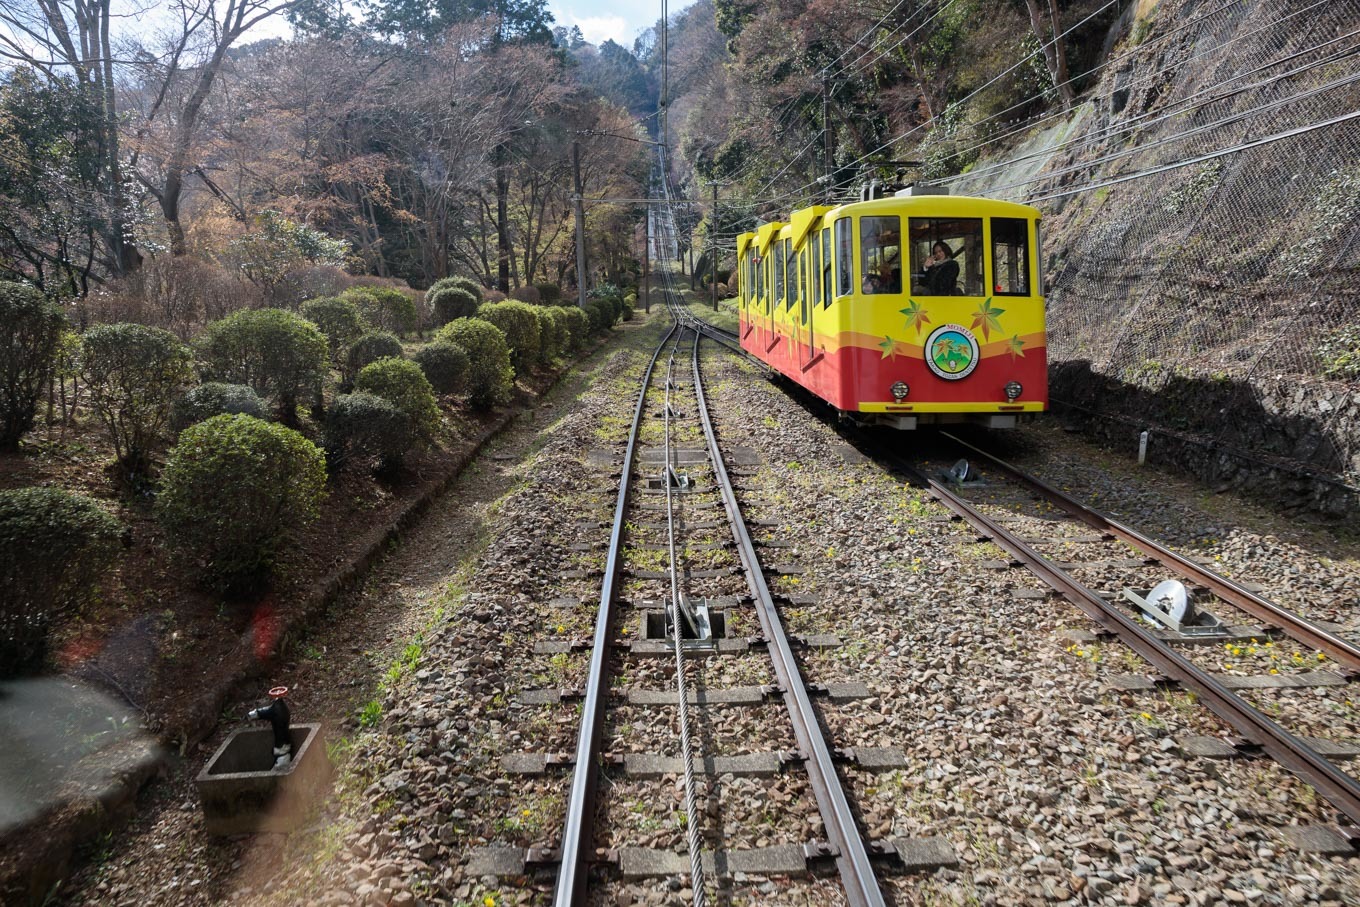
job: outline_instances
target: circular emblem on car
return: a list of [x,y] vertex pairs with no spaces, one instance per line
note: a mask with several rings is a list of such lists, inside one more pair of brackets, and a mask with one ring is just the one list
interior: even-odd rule
[[924,349],[925,361],[933,373],[946,380],[956,380],[964,378],[975,369],[979,360],[979,347],[975,336],[966,328],[957,324],[944,324],[932,331],[928,337]]

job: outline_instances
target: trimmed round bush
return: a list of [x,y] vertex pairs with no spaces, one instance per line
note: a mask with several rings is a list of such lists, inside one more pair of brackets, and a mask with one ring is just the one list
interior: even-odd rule
[[462,393],[467,387],[470,365],[468,356],[465,350],[452,342],[435,342],[425,346],[414,355],[414,361],[420,368],[437,394],[448,395]]
[[320,396],[322,381],[328,369],[329,346],[326,338],[316,326],[297,314],[277,309],[241,310],[209,326],[196,342],[203,376],[206,381],[248,385],[260,396],[274,401],[285,425],[297,424],[296,407],[301,398],[315,399]]
[[22,436],[32,428],[38,404],[52,368],[53,361],[66,320],[60,308],[30,286],[0,280],[0,449],[15,450]]
[[40,671],[46,659],[48,638],[53,628],[94,596],[99,579],[112,567],[124,526],[90,498],[53,488],[26,488],[0,492],[0,624],[0,679]]
[[430,292],[449,287],[458,287],[470,293],[479,305],[486,300],[485,290],[478,281],[464,276],[451,276],[437,280],[430,288]]
[[479,297],[462,285],[457,284],[430,289],[427,295],[427,303],[434,314],[435,322],[441,326],[457,318],[474,316],[480,303]]
[[608,332],[614,323],[615,319],[615,312],[613,307],[606,299],[591,299],[586,302],[585,310],[590,320],[591,329],[594,333],[601,334]]
[[371,332],[360,337],[348,350],[343,371],[343,382],[346,387],[351,386],[359,372],[370,363],[386,358],[401,358],[404,351],[399,340],[393,334],[382,332]]
[[376,459],[378,468],[383,471],[395,470],[415,441],[416,437],[411,418],[396,405],[371,393],[358,392],[336,398],[327,412],[325,432],[325,443],[327,458],[333,469],[355,459]]
[[557,284],[546,282],[534,284],[535,289],[538,291],[540,298],[540,304],[547,306],[557,306],[561,300],[562,294],[561,288]]
[[414,432],[426,439],[432,439],[438,431],[441,421],[441,414],[431,385],[417,364],[404,359],[386,358],[369,364],[360,371],[355,381],[355,391],[373,394],[393,404],[410,418]]
[[188,427],[180,436],[162,472],[155,513],[170,546],[195,568],[202,582],[212,589],[231,593],[254,590],[267,580],[280,553],[297,532],[315,520],[325,491],[325,458],[317,447],[296,431],[243,414],[217,416]]
[[398,290],[388,287],[356,286],[345,290],[338,298],[351,302],[356,308],[359,314],[369,325],[378,330],[399,334],[413,332],[418,326],[418,314],[414,300]]
[[335,297],[323,297],[303,302],[300,309],[302,316],[317,326],[327,339],[332,364],[337,367],[341,365],[348,349],[364,332],[364,323],[357,308],[352,301]]
[[558,312],[562,319],[566,330],[566,341],[568,348],[574,351],[581,351],[590,333],[591,328],[589,316],[586,311],[576,306],[554,306],[554,311]]
[[462,318],[451,322],[439,331],[435,338],[435,342],[450,342],[465,350],[469,359],[468,386],[470,403],[479,408],[487,408],[509,401],[515,374],[510,362],[509,348],[504,332],[494,324],[478,318]]
[[567,328],[564,317],[556,307],[538,306],[533,309],[539,322],[540,344],[540,361],[546,364],[551,363],[554,358],[564,353],[568,345]]
[[139,324],[123,323],[94,326],[83,336],[81,358],[83,376],[94,410],[109,432],[119,464],[131,476],[145,471],[150,453],[157,447],[168,425],[174,402],[193,381],[192,354],[188,347],[169,331]]
[[177,401],[172,409],[171,426],[174,431],[181,432],[191,425],[219,415],[245,414],[262,419],[266,418],[265,404],[249,386],[210,382],[191,389],[184,397]]
[[541,344],[538,321],[534,307],[526,303],[509,301],[501,303],[484,303],[478,310],[478,317],[494,324],[504,332],[511,351],[511,362],[517,374],[525,374],[538,363]]
[[515,289],[510,294],[510,299],[532,305],[539,305],[542,301],[541,296],[537,288],[531,285],[526,285]]

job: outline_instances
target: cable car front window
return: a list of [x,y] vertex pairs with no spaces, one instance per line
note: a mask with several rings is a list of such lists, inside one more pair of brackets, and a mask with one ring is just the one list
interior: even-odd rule
[[983,248],[982,220],[978,218],[943,219],[939,218],[911,218],[909,222],[913,295],[958,295],[979,297],[984,295]]
[[863,285],[861,289],[864,294],[897,294],[902,292],[901,257],[901,235],[900,218],[896,216],[860,217]]

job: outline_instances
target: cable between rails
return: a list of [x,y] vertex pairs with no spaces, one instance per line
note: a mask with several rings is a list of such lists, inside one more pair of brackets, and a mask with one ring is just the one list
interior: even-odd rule
[[[672,456],[671,431],[671,392],[674,385],[675,356],[683,331],[673,344],[667,368],[664,414],[664,459],[662,479],[665,485],[671,598],[670,607],[675,662],[681,749],[684,769],[684,803],[687,820],[686,834],[691,868],[691,885],[694,907],[706,907],[706,897],[698,819],[698,812],[692,740],[690,731],[687,686],[685,681],[682,633],[681,594],[679,588],[679,563],[676,555],[672,479],[675,474]],[[669,270],[665,281],[669,284]]]

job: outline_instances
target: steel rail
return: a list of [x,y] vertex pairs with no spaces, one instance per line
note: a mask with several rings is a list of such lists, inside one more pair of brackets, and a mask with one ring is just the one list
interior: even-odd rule
[[879,907],[886,904],[852,810],[836,772],[833,756],[819,725],[812,703],[759,563],[754,543],[744,520],[719,448],[703,389],[699,358],[699,346],[696,342],[693,358],[694,385],[701,421],[717,481],[756,608],[776,674],[801,752],[806,756],[805,766],[851,907]]
[[1081,503],[1071,496],[970,443],[947,432],[940,433],[982,457],[995,468],[1063,509],[1092,528],[1115,537],[1156,560],[1168,570],[1208,588],[1217,596],[1268,625],[1277,626],[1293,639],[1326,654],[1339,664],[1353,671],[1360,671],[1360,648],[1277,604],[1254,593],[1228,578],[1169,549],[1100,511]]
[[1207,707],[1241,734],[1248,742],[1264,751],[1283,767],[1310,784],[1353,825],[1360,825],[1360,784],[1312,748],[1223,686],[1218,680],[1173,649],[1119,609],[1071,577],[995,521],[975,509],[969,502],[940,482],[925,475],[899,456],[889,455],[895,465],[922,484],[939,502],[1026,565],[1032,572],[1116,636],[1159,671],[1196,693]]
[[681,328],[678,320],[656,347],[643,377],[625,453],[601,591],[589,674],[575,754],[574,768],[562,838],[560,867],[554,897],[555,907],[578,907],[585,903],[588,875],[587,861],[593,853],[594,824],[600,763],[599,755],[607,693],[605,671],[610,650],[610,634],[615,587],[619,570],[626,511],[630,497],[630,482],[647,394],[656,364],[666,344]]

